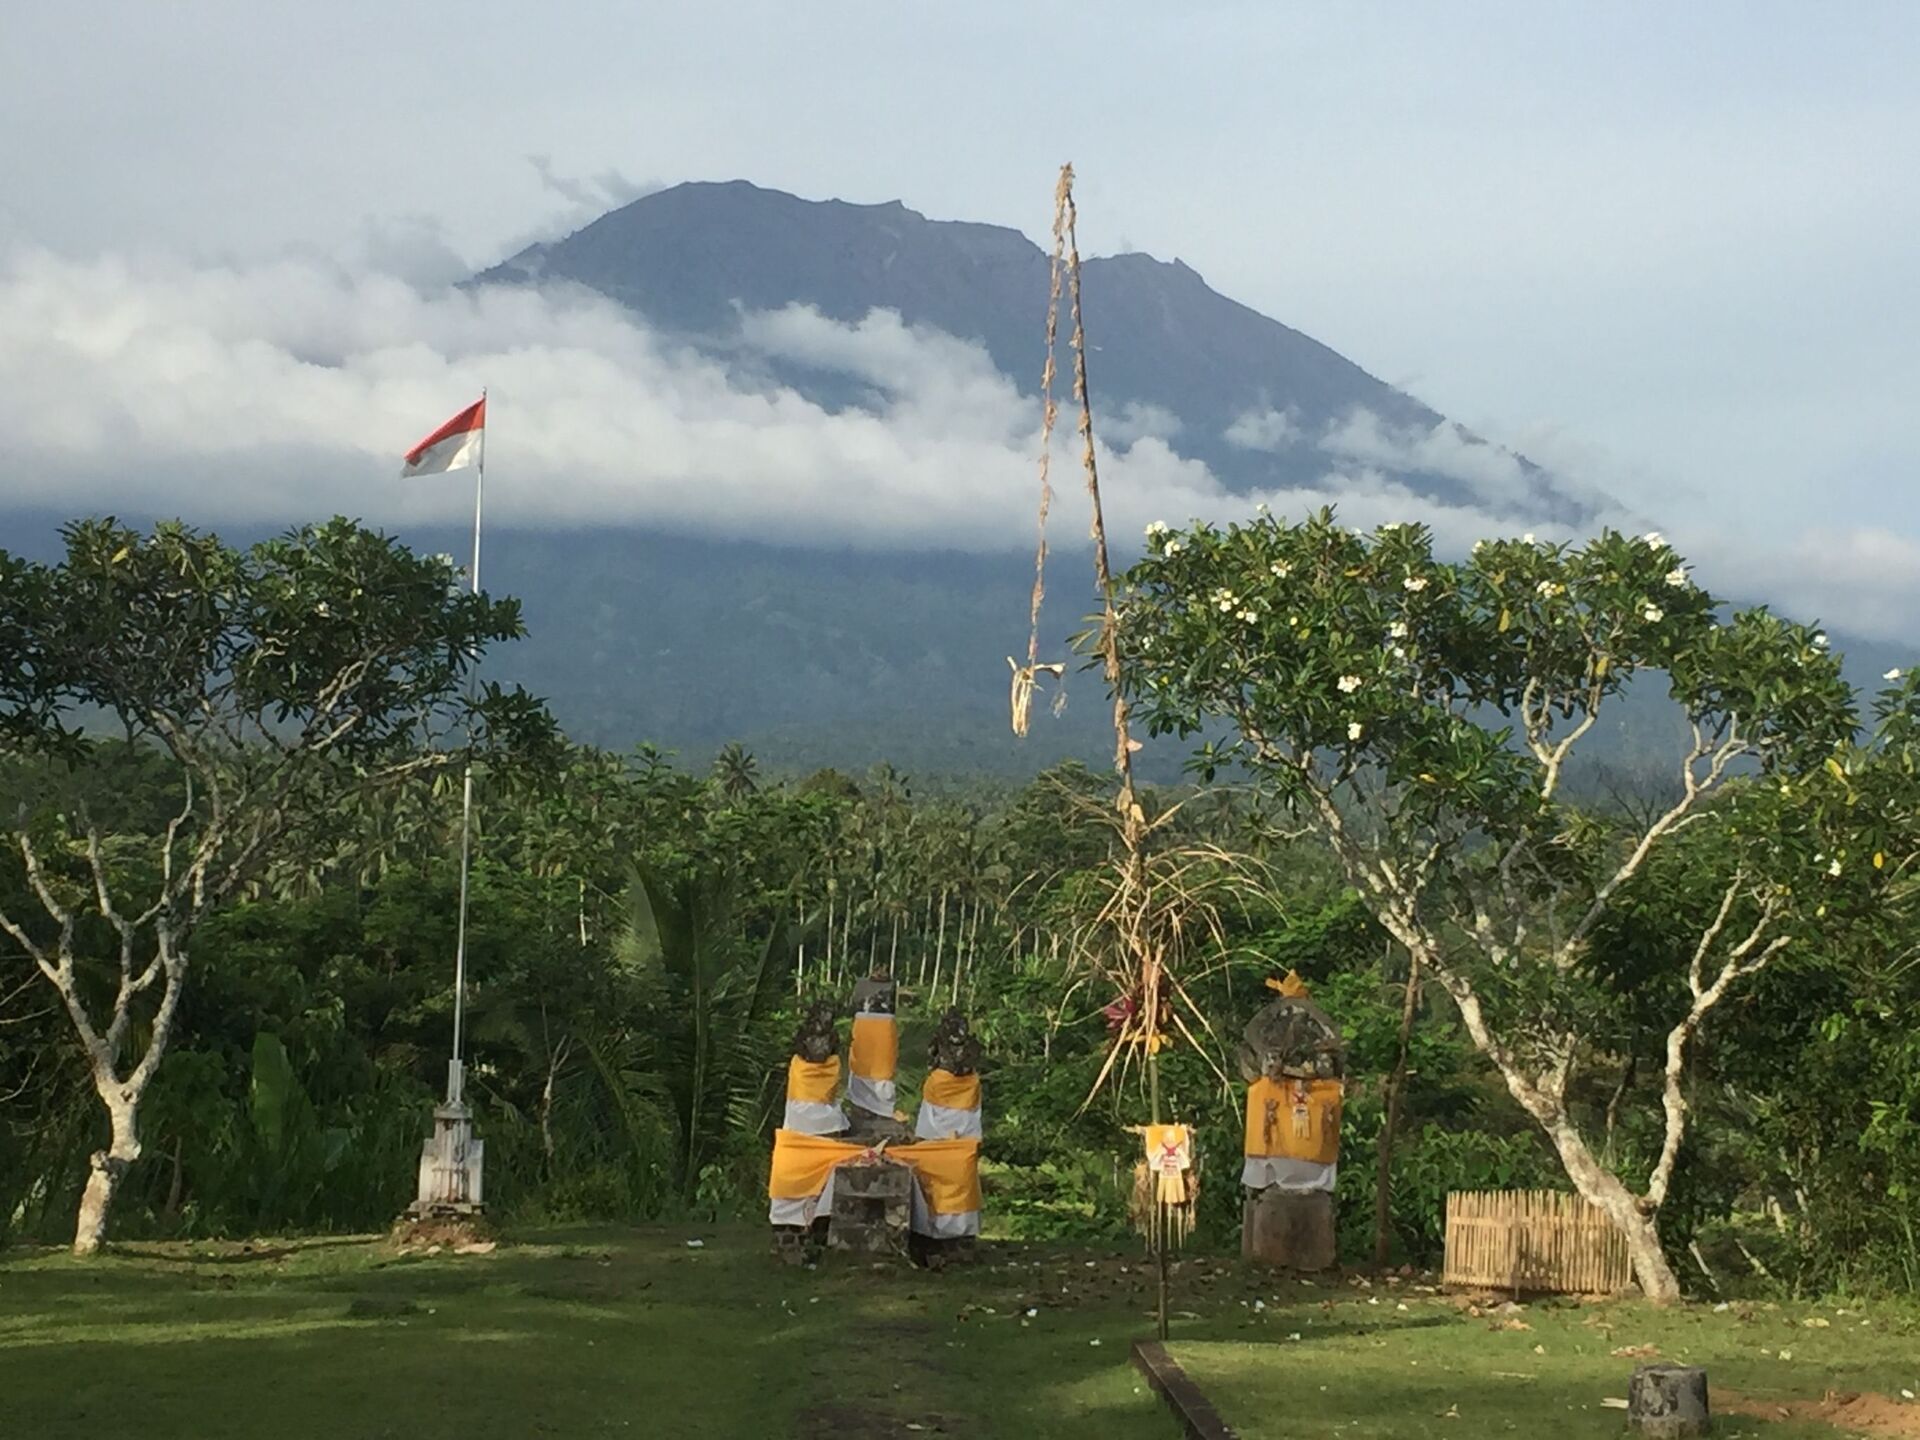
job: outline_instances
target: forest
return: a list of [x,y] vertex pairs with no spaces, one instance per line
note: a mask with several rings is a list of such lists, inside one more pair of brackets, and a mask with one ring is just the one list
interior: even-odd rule
[[[145,534],[90,520],[71,525],[59,564],[0,559],[0,809],[0,1239],[65,1244],[95,1206],[96,1239],[379,1231],[403,1209],[449,1054],[463,764],[478,793],[468,940],[467,1085],[487,1147],[489,1208],[506,1222],[760,1215],[790,1036],[804,1007],[883,967],[900,983],[905,1081],[937,1015],[957,1004],[984,1045],[987,1224],[1009,1238],[1120,1236],[1147,1075],[1129,1055],[1124,969],[1103,959],[1101,920],[1117,844],[1111,776],[1066,763],[1021,783],[868,771],[768,774],[737,744],[700,767],[645,745],[620,753],[569,743],[534,698],[472,681],[484,649],[519,632],[512,601],[459,593],[446,564],[341,521],[239,551],[180,525]],[[1194,746],[1189,779],[1139,792],[1143,822],[1200,916],[1164,961],[1180,982],[1179,1020],[1151,1038],[1168,1107],[1199,1127],[1202,1243],[1234,1243],[1242,1088],[1227,1056],[1273,977],[1298,972],[1351,1048],[1337,1211],[1344,1259],[1432,1264],[1448,1190],[1537,1186],[1634,1195],[1667,1265],[1691,1291],[1920,1292],[1920,932],[1913,911],[1920,694],[1902,673],[1861,707],[1814,629],[1716,605],[1657,538],[1600,537],[1581,549],[1502,540],[1448,563],[1415,526],[1355,535],[1326,518],[1161,533],[1121,587],[1122,691],[1157,747]],[[1570,760],[1583,728],[1636,669],[1670,687],[1692,737],[1665,770],[1581,768]]]

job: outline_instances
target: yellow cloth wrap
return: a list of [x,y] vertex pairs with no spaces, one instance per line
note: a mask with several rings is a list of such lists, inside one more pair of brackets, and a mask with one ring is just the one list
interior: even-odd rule
[[[937,1214],[967,1213],[979,1210],[978,1141],[970,1138],[920,1142],[890,1146],[884,1152],[884,1159],[908,1164],[914,1169],[930,1211]],[[806,1200],[818,1195],[825,1185],[829,1172],[838,1164],[858,1160],[869,1152],[866,1146],[832,1138],[802,1134],[784,1129],[776,1129],[769,1188],[771,1200]]]
[[852,1073],[868,1080],[889,1081],[895,1077],[898,1054],[898,1032],[896,1019],[890,1015],[862,1015],[854,1017],[848,1065]]
[[981,1106],[981,1083],[978,1073],[960,1076],[936,1067],[928,1073],[923,1085],[921,1095],[923,1102],[958,1110],[978,1110]]
[[1337,1163],[1343,1102],[1343,1083],[1332,1079],[1274,1081],[1264,1077],[1249,1086],[1246,1105],[1244,1155],[1255,1158],[1279,1157],[1328,1164]]
[[833,1103],[840,1083],[840,1061],[837,1055],[820,1062],[810,1062],[796,1055],[790,1060],[786,1099],[791,1102]]

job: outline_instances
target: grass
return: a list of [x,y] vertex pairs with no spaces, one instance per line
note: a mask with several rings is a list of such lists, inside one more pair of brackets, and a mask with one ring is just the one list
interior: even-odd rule
[[1030,1320],[1012,1305],[1008,1271],[989,1262],[940,1274],[843,1262],[793,1270],[772,1260],[764,1228],[544,1231],[480,1256],[400,1256],[376,1240],[313,1240],[277,1246],[134,1245],[87,1263],[53,1252],[9,1252],[0,1259],[0,1434],[56,1440],[116,1431],[135,1416],[146,1435],[346,1440],[621,1435],[653,1437],[937,1435],[1168,1438],[1171,1422],[1127,1362],[1127,1344],[1141,1326],[1131,1306],[1078,1303],[1084,1269],[1063,1279],[1070,1293]]
[[[271,1245],[133,1245],[89,1263],[44,1250],[0,1255],[0,1434],[62,1440],[134,1424],[151,1436],[438,1440],[597,1435],[858,1439],[912,1434],[1170,1440],[1174,1423],[1128,1365],[1127,1344],[1150,1331],[1151,1275],[1133,1251],[1002,1244],[977,1265],[938,1274],[834,1260],[811,1272],[774,1264],[760,1227],[543,1230],[514,1236],[489,1255],[399,1255],[377,1240],[330,1238]],[[1637,1305],[1530,1305],[1520,1314],[1477,1313],[1411,1286],[1277,1285],[1229,1260],[1193,1257],[1175,1275],[1174,1353],[1248,1440],[1269,1436],[1620,1435],[1621,1416],[1600,1406],[1637,1362],[1612,1350],[1654,1343],[1669,1357],[1708,1364],[1717,1398],[1736,1388],[1755,1398],[1817,1397],[1834,1385],[1886,1393],[1920,1388],[1920,1314],[1877,1306],[1653,1310]],[[1736,1417],[1720,1435],[1833,1436],[1830,1427]]]
[[1723,1310],[1701,1304],[1662,1311],[1641,1303],[1544,1301],[1506,1312],[1498,1299],[1473,1305],[1404,1284],[1365,1289],[1331,1285],[1318,1294],[1268,1297],[1266,1309],[1245,1315],[1238,1336],[1177,1338],[1171,1352],[1245,1440],[1392,1437],[1396,1440],[1506,1433],[1571,1439],[1624,1435],[1624,1413],[1601,1404],[1605,1397],[1625,1398],[1630,1370],[1655,1358],[1707,1368],[1718,1437],[1826,1437],[1854,1433],[1849,1424],[1878,1423],[1874,1435],[1920,1435],[1920,1405],[1900,1400],[1901,1390],[1920,1393],[1920,1316],[1909,1305],[1733,1303]]

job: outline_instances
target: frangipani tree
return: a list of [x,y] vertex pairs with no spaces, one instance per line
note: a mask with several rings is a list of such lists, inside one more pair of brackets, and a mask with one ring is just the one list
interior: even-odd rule
[[[460,591],[451,566],[338,518],[241,550],[174,522],[143,535],[109,520],[79,521],[65,529],[66,558],[44,566],[0,552],[0,752],[43,762],[41,793],[8,797],[0,864],[11,868],[27,903],[0,911],[0,931],[59,998],[106,1116],[107,1146],[94,1153],[76,1221],[76,1253],[98,1250],[120,1181],[142,1152],[138,1112],[171,1041],[187,986],[196,929],[276,867],[331,854],[341,831],[359,826],[367,802],[479,753],[549,754],[558,732],[544,707],[522,691],[468,685],[469,671],[488,645],[523,633],[517,603]],[[165,819],[116,825],[82,802],[65,769],[104,770],[115,742],[87,740],[74,725],[104,719],[134,745],[164,756],[173,784]]]
[[[1452,996],[1468,1034],[1551,1141],[1571,1180],[1623,1233],[1644,1292],[1660,1301],[1679,1294],[1656,1229],[1686,1133],[1688,1048],[1716,1006],[1812,928],[1862,911],[1913,852],[1915,684],[1897,681],[1882,698],[1878,738],[1860,748],[1853,694],[1821,634],[1757,608],[1728,616],[1660,537],[1605,533],[1580,548],[1525,539],[1482,542],[1459,564],[1436,559],[1425,527],[1389,524],[1369,534],[1341,528],[1325,510],[1298,525],[1263,516],[1247,526],[1149,529],[1148,554],[1125,578],[1122,687],[1153,734],[1229,733],[1199,748],[1200,771],[1243,761],[1333,854],[1376,918]],[[1601,926],[1683,842],[1700,897],[1680,961],[1657,981],[1666,1019],[1661,1145],[1646,1174],[1630,1177],[1604,1164],[1569,1090],[1576,1071],[1611,1063],[1594,1042],[1614,1001],[1591,948]],[[1561,791],[1575,751],[1638,676],[1637,689],[1666,686],[1681,718],[1668,793],[1638,821],[1603,819],[1567,803]]]

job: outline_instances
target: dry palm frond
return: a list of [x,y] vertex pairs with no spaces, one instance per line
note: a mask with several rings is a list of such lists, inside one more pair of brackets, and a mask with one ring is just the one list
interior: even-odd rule
[[[1044,364],[1041,380],[1043,411],[1039,459],[1039,494],[1034,578],[1030,602],[1030,636],[1025,666],[1009,661],[1014,670],[1012,696],[1012,730],[1023,739],[1028,732],[1031,696],[1037,674],[1043,670],[1051,671],[1057,679],[1064,675],[1065,665],[1038,662],[1039,624],[1045,589],[1045,563],[1048,552],[1047,527],[1052,498],[1050,467],[1053,428],[1058,414],[1053,388],[1057,373],[1056,348],[1071,179],[1071,167],[1065,167],[1056,190]],[[1054,708],[1057,714],[1064,700],[1064,690],[1057,696]]]
[[[1033,693],[1036,687],[1037,675],[1050,672],[1058,682],[1064,675],[1066,668],[1065,663],[1030,663],[1023,667],[1011,657],[1007,659],[1012,672],[1010,700],[1013,732],[1023,738],[1027,733]],[[1053,706],[1056,713],[1063,707],[1065,691],[1057,691]]]

